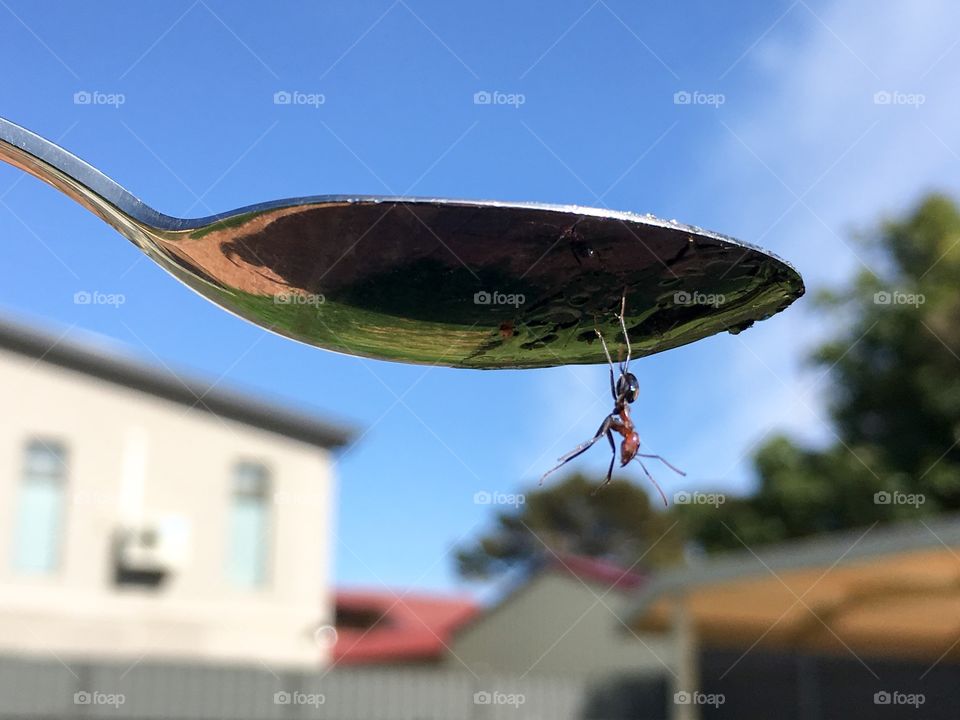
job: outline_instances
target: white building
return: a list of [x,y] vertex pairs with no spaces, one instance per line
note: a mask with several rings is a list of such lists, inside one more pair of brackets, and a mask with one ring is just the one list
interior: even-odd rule
[[205,663],[267,664],[272,667],[315,667],[326,660],[329,649],[315,641],[316,628],[333,623],[330,556],[332,492],[331,451],[349,441],[348,431],[285,408],[16,325],[0,321],[0,655],[103,659],[152,658]]

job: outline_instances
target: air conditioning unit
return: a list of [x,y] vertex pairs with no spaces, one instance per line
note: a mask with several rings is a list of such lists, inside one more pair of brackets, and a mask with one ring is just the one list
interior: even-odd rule
[[116,563],[116,577],[118,584],[134,584],[157,585],[184,564],[188,543],[186,520],[180,516],[165,516],[123,526],[118,531],[115,549]]

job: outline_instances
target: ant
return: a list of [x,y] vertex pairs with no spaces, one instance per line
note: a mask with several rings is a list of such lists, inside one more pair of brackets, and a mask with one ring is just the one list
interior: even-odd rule
[[619,433],[623,438],[620,448],[620,467],[624,467],[632,460],[637,460],[648,478],[657,489],[666,507],[669,503],[661,488],[642,462],[641,458],[657,459],[679,475],[686,477],[686,473],[678,469],[660,455],[639,453],[640,440],[630,416],[629,406],[638,399],[639,391],[639,383],[635,375],[629,372],[629,365],[631,357],[631,346],[624,319],[626,300],[626,292],[622,298],[619,319],[627,350],[626,361],[619,363],[619,378],[615,379],[613,362],[603,335],[595,327],[595,332],[601,343],[607,358],[610,372],[610,387],[614,402],[613,412],[605,419],[593,438],[581,444],[565,455],[558,459],[558,464],[543,475],[540,480],[541,486],[545,478],[589,449],[605,435],[608,440],[613,454],[605,481],[593,493],[610,483],[617,454],[613,433]]

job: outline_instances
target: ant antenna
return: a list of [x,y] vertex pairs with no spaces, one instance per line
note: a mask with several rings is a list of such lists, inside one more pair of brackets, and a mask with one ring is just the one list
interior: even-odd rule
[[614,365],[604,338],[600,331],[595,328],[595,332],[600,340],[607,358],[609,367],[610,377],[611,393],[615,401],[617,399],[616,386],[614,376]]
[[627,350],[627,354],[625,362],[621,364],[621,371],[624,375],[628,370],[632,352],[629,337],[625,323],[624,314],[625,316],[626,294],[626,287],[622,295],[621,310],[619,318]]

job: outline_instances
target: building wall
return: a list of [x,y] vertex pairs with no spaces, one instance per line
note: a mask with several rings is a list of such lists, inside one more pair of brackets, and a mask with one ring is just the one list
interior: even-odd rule
[[[316,447],[15,354],[0,352],[0,540],[0,650],[69,656],[163,657],[290,666],[314,666],[328,655],[316,644],[313,629],[331,621],[330,556],[332,476],[328,452]],[[12,539],[26,442],[36,437],[64,442],[69,456],[62,553],[59,569],[49,577],[24,576],[12,567]],[[248,590],[232,587],[226,576],[228,523],[234,465],[243,460],[261,462],[270,469],[272,491],[269,578],[263,588]],[[178,515],[189,533],[180,567],[159,590],[114,586],[111,540],[117,526],[141,516]]]
[[632,634],[616,617],[624,617],[630,601],[628,593],[581,581],[574,577],[556,572],[545,571],[540,573],[498,607],[459,631],[451,642],[446,662],[452,667],[467,667],[476,672],[547,676],[603,677],[623,673],[667,674],[665,664],[673,668],[672,640],[667,636]]

